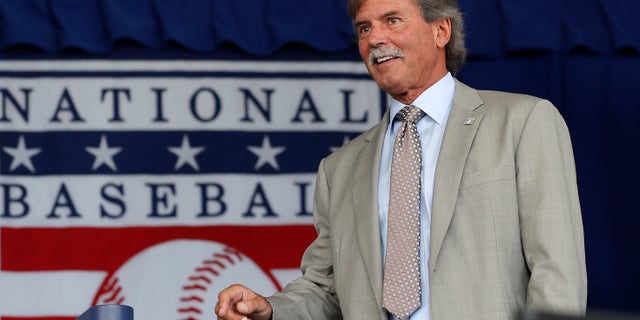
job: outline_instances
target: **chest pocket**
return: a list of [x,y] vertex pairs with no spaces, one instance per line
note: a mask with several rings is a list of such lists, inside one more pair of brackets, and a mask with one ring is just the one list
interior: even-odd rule
[[483,169],[470,172],[466,172],[463,174],[460,186],[460,190],[464,190],[480,185],[503,180],[509,180],[515,178],[515,171],[513,166],[509,165],[502,165]]

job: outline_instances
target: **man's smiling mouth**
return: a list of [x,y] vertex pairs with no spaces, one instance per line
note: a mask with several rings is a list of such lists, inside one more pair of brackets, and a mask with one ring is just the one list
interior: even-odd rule
[[393,56],[385,56],[383,57],[377,58],[376,61],[377,64],[380,64],[389,60],[397,58]]
[[377,64],[381,64],[390,60],[398,58],[404,58],[404,53],[397,48],[390,46],[386,46],[384,47],[378,47],[372,48],[370,54],[369,52],[368,61],[369,65]]

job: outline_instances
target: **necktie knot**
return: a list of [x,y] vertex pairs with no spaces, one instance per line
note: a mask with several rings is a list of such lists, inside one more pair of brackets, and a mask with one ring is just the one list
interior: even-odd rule
[[399,111],[396,115],[396,119],[405,122],[415,123],[422,118],[425,114],[421,109],[412,105],[408,105],[410,106],[406,106]]

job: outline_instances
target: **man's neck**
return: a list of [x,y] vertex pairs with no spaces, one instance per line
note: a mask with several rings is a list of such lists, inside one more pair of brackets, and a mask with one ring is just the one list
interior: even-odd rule
[[406,105],[412,104],[419,96],[433,85],[442,79],[448,72],[446,69],[441,73],[439,71],[438,76],[432,76],[430,80],[424,86],[417,88],[408,90],[408,91],[398,94],[390,94],[394,99]]

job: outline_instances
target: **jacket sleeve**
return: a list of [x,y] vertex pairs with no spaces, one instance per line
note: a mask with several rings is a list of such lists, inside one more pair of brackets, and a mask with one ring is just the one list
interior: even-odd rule
[[547,100],[540,100],[532,110],[523,126],[515,154],[519,211],[521,223],[521,233],[524,255],[531,274],[527,292],[527,307],[563,313],[582,314],[586,313],[587,286],[583,226],[577,188],[574,159],[567,126],[556,108]]
[[330,240],[330,215],[328,207],[329,192],[326,173],[324,169],[326,160],[322,160],[318,171],[314,196],[314,225],[318,235],[314,241],[306,250],[303,256],[301,265],[302,277],[289,283],[281,292],[267,298],[273,308],[273,320],[284,319],[342,319],[340,308],[335,292],[331,245]]

